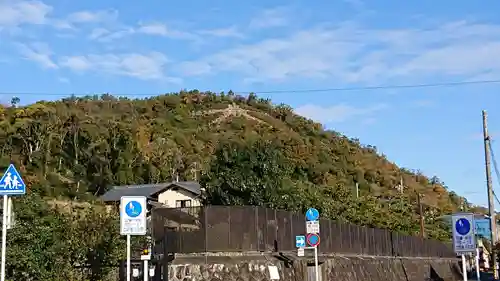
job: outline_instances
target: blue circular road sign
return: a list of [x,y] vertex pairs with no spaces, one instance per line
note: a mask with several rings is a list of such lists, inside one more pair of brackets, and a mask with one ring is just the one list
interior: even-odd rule
[[142,213],[142,208],[141,204],[137,201],[130,201],[126,204],[125,208],[125,212],[129,217],[134,218],[138,216]]
[[470,224],[469,220],[468,220],[464,218],[461,218],[457,220],[455,224],[455,229],[458,234],[462,235],[466,235],[470,232],[471,228],[471,224]]
[[306,238],[307,242],[311,247],[315,247],[319,245],[320,243],[320,237],[319,235],[314,233],[309,233]]
[[306,219],[309,221],[315,221],[319,219],[319,211],[317,209],[313,208],[309,208],[306,213]]

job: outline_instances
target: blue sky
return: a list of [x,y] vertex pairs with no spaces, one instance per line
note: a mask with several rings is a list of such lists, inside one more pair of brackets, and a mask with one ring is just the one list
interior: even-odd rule
[[[185,89],[251,91],[260,92],[278,90],[364,87],[369,86],[437,83],[500,79],[500,1],[473,1],[377,1],[344,0],[330,1],[204,1],[196,0],[183,2],[153,1],[49,1],[0,0],[0,99],[7,103],[16,94],[24,104],[43,99],[58,99],[70,94],[109,93],[138,97]],[[419,169],[429,176],[436,175],[457,192],[482,205],[486,203],[481,132],[481,109],[488,109],[493,139],[500,130],[500,84],[491,83],[448,87],[313,92],[261,94],[292,105],[298,113],[324,123],[327,127],[360,139],[362,143],[375,145],[393,161],[405,167]]]

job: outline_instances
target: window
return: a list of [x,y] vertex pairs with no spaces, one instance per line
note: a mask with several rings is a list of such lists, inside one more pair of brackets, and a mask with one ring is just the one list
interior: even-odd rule
[[182,208],[191,207],[191,200],[176,200],[176,208]]

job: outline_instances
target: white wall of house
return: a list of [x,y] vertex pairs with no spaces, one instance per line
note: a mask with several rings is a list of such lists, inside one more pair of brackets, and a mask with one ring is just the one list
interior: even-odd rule
[[189,204],[190,207],[194,207],[201,206],[201,202],[199,197],[187,191],[183,190],[179,188],[180,189],[174,190],[170,189],[163,192],[158,195],[158,202],[163,204],[170,208],[174,208],[180,206],[178,205],[181,201],[185,202],[182,204]]

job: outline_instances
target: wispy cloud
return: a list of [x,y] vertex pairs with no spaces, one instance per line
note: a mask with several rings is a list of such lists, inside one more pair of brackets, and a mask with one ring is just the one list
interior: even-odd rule
[[35,62],[43,68],[48,69],[57,69],[58,67],[54,62],[51,57],[53,53],[47,45],[43,43],[34,43],[29,45],[23,44],[18,44],[19,50],[25,59]]
[[[315,28],[300,30],[288,36],[265,39],[259,42],[227,49],[207,56],[195,61],[184,63],[182,68],[184,75],[201,75],[225,72],[239,73],[248,80],[257,81],[282,81],[299,77],[310,77],[322,79],[336,79],[344,83],[360,82],[379,84],[393,78],[432,78],[436,76],[454,76],[464,79],[486,72],[500,74],[500,26],[466,22],[453,22],[425,29],[368,29],[352,23],[333,25],[322,25]],[[203,65],[206,72],[189,70],[189,65]]]
[[89,40],[95,40],[103,43],[107,43],[116,40],[129,36],[135,33],[136,32],[133,28],[127,27],[121,27],[120,29],[111,31],[110,29],[105,28],[101,27],[97,27],[92,30],[88,36]]
[[277,27],[281,27],[286,26],[289,22],[290,18],[288,13],[288,9],[284,7],[278,7],[280,8],[275,8],[263,10],[260,14],[253,18],[249,24],[249,28],[254,29],[272,28]]
[[108,29],[98,27],[100,28],[94,28],[91,32],[88,37],[93,40],[96,39],[101,38],[105,36],[110,34],[111,33]]
[[156,35],[161,36],[178,39],[182,39],[195,40],[199,38],[196,35],[189,32],[182,31],[168,27],[165,23],[152,22],[154,23],[141,23],[139,27],[136,30],[137,33],[141,33],[151,35]]
[[[340,104],[332,106],[324,107],[319,105],[310,104],[302,106],[295,109],[295,112],[298,114],[324,124],[326,123],[343,122],[354,117],[367,116],[373,113],[386,109],[389,106],[385,104],[377,104],[367,107],[357,107],[345,104]],[[365,118],[365,121],[369,119],[372,124],[375,120],[374,118]]]
[[[239,39],[252,36],[263,28],[287,27],[286,34],[279,36],[274,35],[257,41],[255,36],[249,44],[239,43],[223,49],[206,48],[214,51],[187,61],[177,61],[175,71],[182,76],[215,76],[227,73],[240,76],[243,82],[284,82],[299,78],[336,81],[340,84],[356,83],[375,84],[384,84],[396,79],[418,80],[444,78],[469,80],[475,77],[500,77],[500,25],[462,21],[443,23],[439,25],[422,27],[377,29],[363,26],[358,23],[350,22],[336,24],[321,22],[307,28],[293,30],[293,13],[289,6],[265,10],[257,16],[243,29],[233,26],[195,30],[182,30],[164,22],[144,21],[126,25],[119,22],[116,10],[80,11],[58,18],[52,16],[53,7],[36,0],[0,0],[0,29],[15,28],[30,24],[50,26],[59,29],[78,29],[86,34],[88,39],[106,43],[129,36],[147,35],[179,40],[186,40],[195,43],[205,42],[210,37]],[[24,58],[31,60],[46,68],[57,68],[59,62],[65,62],[70,69],[81,71],[92,69],[86,60],[97,55],[83,55],[74,58],[81,60],[71,62],[70,57],[54,59],[61,56],[28,44],[19,49]],[[101,59],[112,59],[109,65],[116,65],[124,55],[103,55]],[[160,60],[156,65],[164,66],[165,60]],[[134,77],[156,76],[135,74]],[[136,50],[129,50],[130,54],[136,54]],[[353,5],[363,4],[351,1]]]
[[204,30],[199,31],[200,34],[212,36],[217,37],[230,38],[228,37],[240,38],[244,38],[243,32],[242,34],[235,25],[230,27]]
[[166,23],[156,22],[144,23],[140,22],[135,26],[129,26],[117,24],[117,26],[113,28],[95,27],[88,36],[89,39],[104,42],[108,42],[126,37],[126,36],[139,35],[143,35],[156,36],[174,39],[187,40],[191,40],[195,41],[200,39],[197,34],[176,29],[169,27]]
[[49,26],[58,30],[78,30],[78,25],[91,24],[111,23],[116,21],[119,13],[115,10],[102,10],[92,11],[88,10],[75,12],[60,18],[52,16],[53,7],[41,1],[19,0],[0,0],[0,32],[4,29],[11,30],[15,30],[21,27],[31,25],[44,25]]
[[47,23],[49,14],[53,9],[52,7],[40,1],[12,1],[9,0],[5,1],[0,1],[0,28],[16,27],[23,24],[36,24],[38,25]]
[[108,22],[117,20],[118,16],[118,12],[115,10],[101,10],[97,11],[79,11],[71,14],[67,17],[67,21],[75,23],[91,23]]
[[179,81],[165,75],[165,67],[168,61],[168,60],[163,54],[155,52],[145,54],[133,53],[117,55],[119,54],[95,54],[83,56],[72,56],[62,57],[59,61],[60,66],[80,73],[89,71],[105,73],[115,75],[120,75],[132,77],[144,80],[160,80]]

